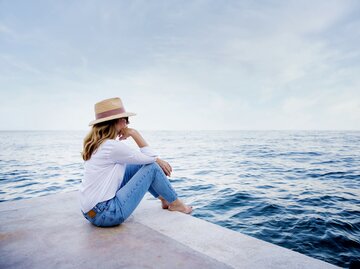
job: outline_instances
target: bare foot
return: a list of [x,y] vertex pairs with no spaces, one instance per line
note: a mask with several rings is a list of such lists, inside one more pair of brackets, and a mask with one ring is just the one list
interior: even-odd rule
[[164,209],[168,209],[169,205],[169,204],[166,200],[162,200],[162,208]]
[[168,205],[168,210],[173,211],[178,211],[183,213],[190,214],[192,211],[193,206],[188,206],[183,203],[183,202],[178,199],[172,203]]
[[163,210],[164,209],[168,209],[169,204],[164,198],[160,197],[159,198],[161,201]]

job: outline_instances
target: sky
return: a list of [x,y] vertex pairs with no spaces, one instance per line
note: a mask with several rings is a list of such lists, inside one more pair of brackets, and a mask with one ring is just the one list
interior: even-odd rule
[[337,0],[295,1],[170,1],[88,1],[36,1],[0,0],[0,130],[89,130],[88,123],[94,119],[94,104],[104,99],[115,97],[121,98],[127,111],[138,113],[130,119],[130,127],[141,130],[360,130],[360,1]]

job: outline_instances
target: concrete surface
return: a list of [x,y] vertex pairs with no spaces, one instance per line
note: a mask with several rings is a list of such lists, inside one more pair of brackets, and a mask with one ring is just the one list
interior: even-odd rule
[[184,214],[161,209],[160,202],[150,196],[146,196],[132,215],[122,224],[116,227],[104,228],[94,226],[82,216],[77,199],[77,191],[73,191],[27,199],[0,203],[0,268],[152,268],[254,268],[258,269],[267,268],[282,269],[299,268],[340,268],[330,264],[264,241],[227,229],[200,219]]

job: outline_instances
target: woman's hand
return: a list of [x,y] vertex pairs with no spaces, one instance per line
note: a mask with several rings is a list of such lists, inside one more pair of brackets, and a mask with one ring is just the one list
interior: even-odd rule
[[119,138],[120,140],[124,140],[128,138],[129,136],[133,136],[132,135],[135,130],[135,129],[130,128],[126,127],[122,128],[119,134]]
[[160,159],[161,158],[157,158],[156,161],[157,162],[164,172],[166,176],[171,176],[172,168],[169,163],[165,161]]

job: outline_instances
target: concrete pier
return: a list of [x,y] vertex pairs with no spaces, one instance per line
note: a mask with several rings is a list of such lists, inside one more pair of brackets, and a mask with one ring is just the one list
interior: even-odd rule
[[304,255],[299,253],[237,232],[179,212],[172,212],[162,209],[159,202],[149,195],[145,197],[132,215],[121,225],[114,227],[102,228],[94,226],[83,217],[79,208],[76,190],[57,194],[28,199],[0,203],[0,268],[124,268],[226,268],[247,268],[260,269],[264,268],[285,269],[297,268],[301,269],[340,268],[331,264]]

